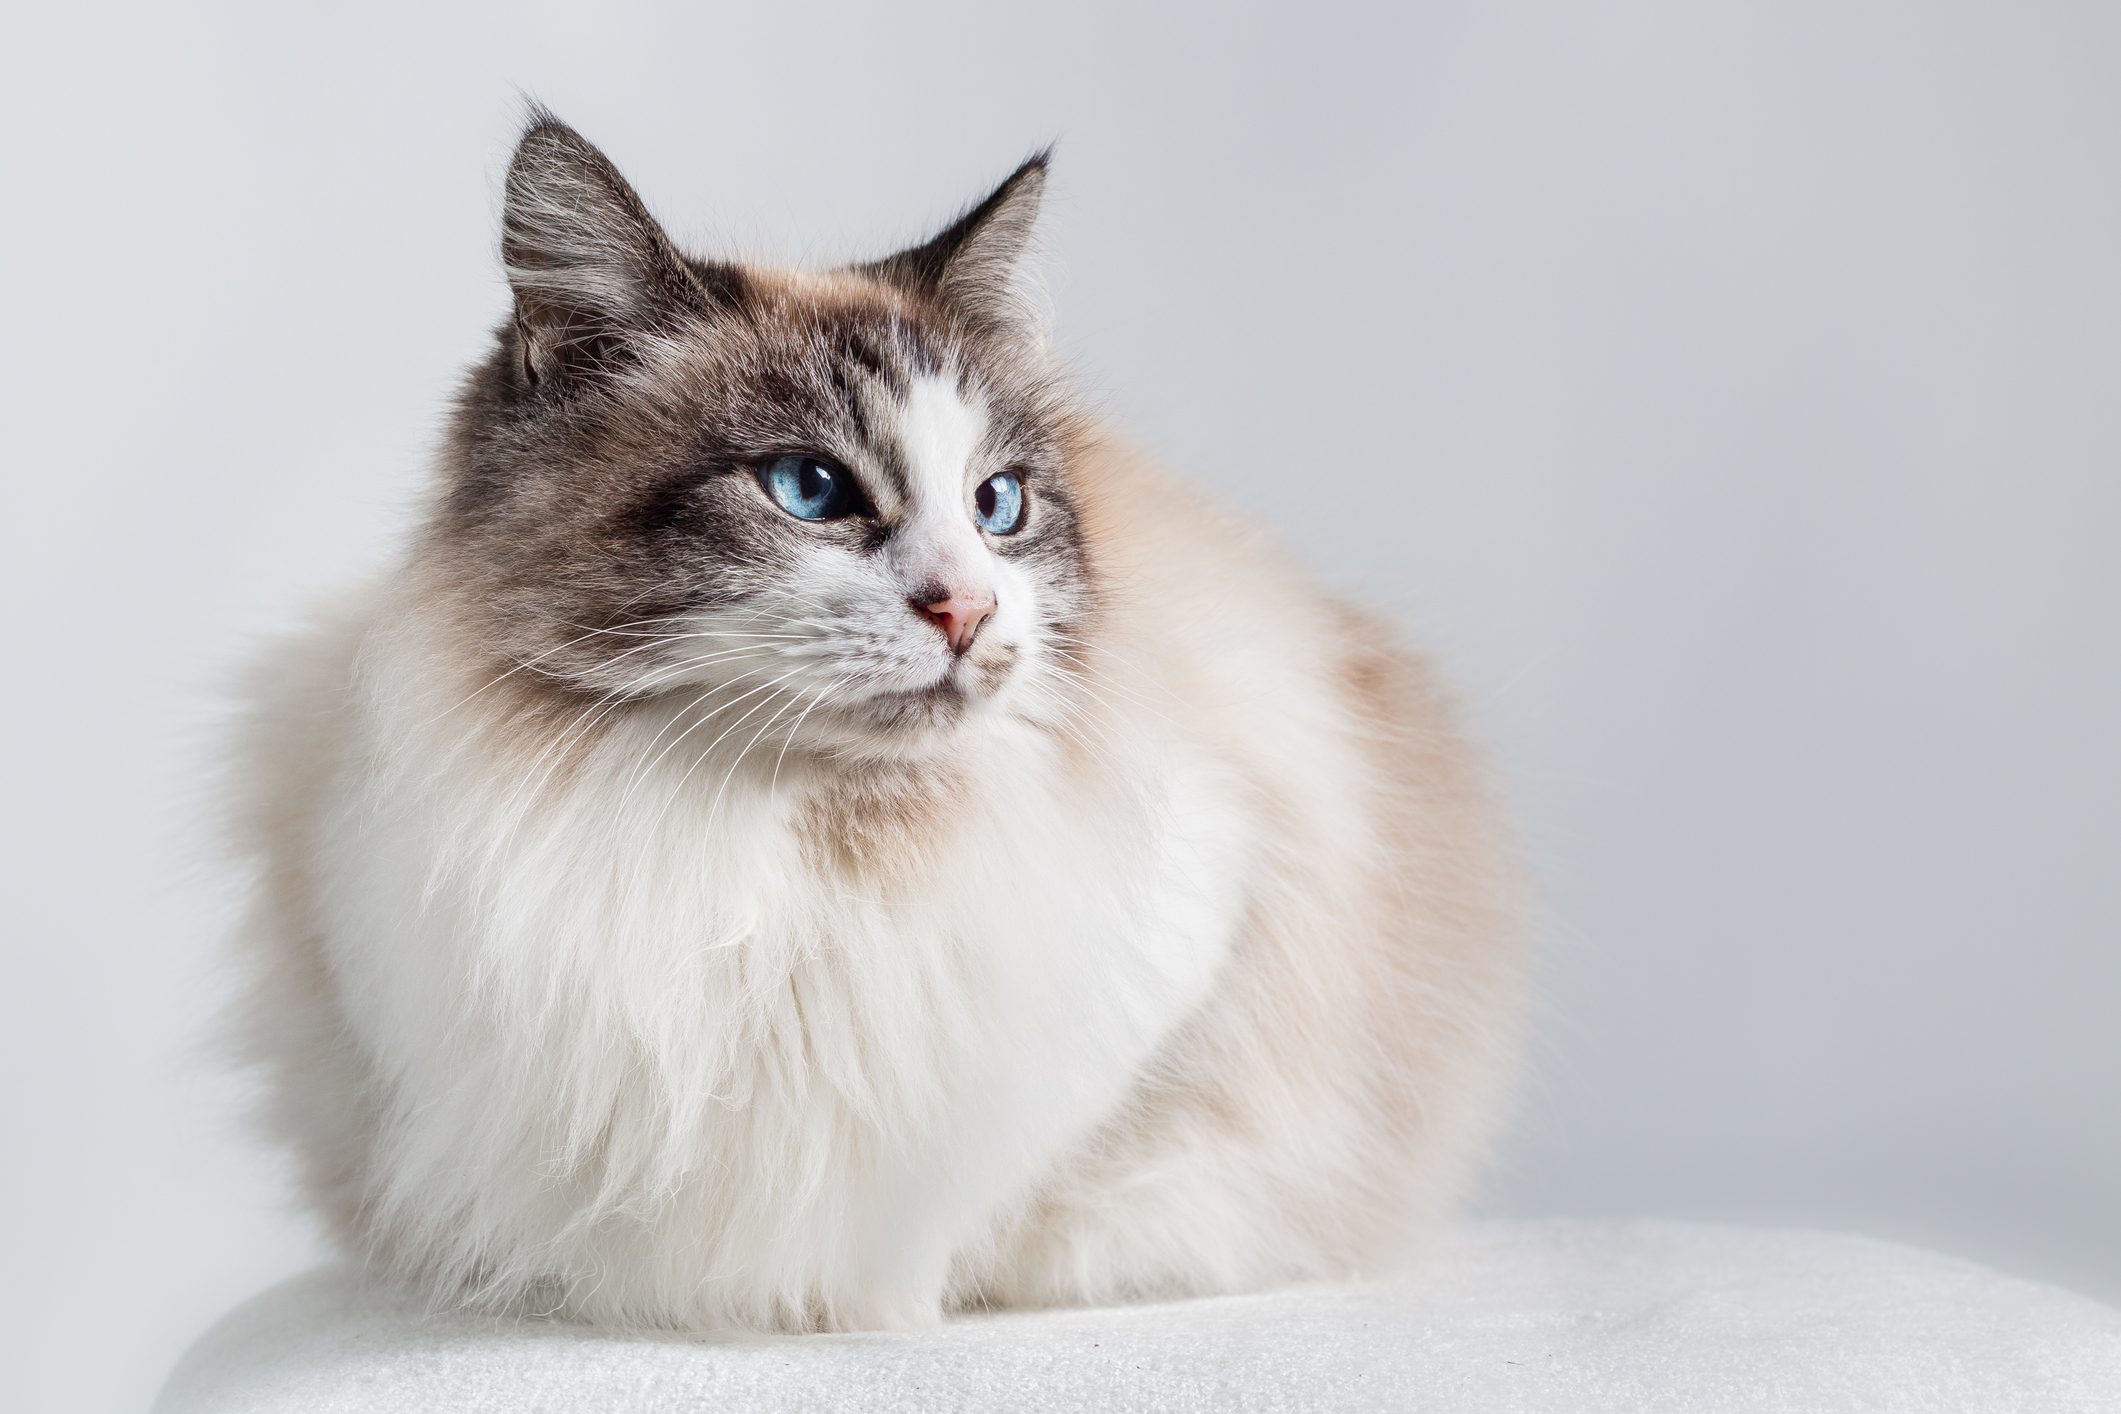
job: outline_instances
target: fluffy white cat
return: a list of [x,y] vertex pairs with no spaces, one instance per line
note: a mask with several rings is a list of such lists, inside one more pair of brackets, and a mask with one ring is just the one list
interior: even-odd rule
[[540,114],[509,170],[503,244],[515,311],[465,385],[425,522],[392,573],[264,661],[243,748],[244,845],[258,869],[246,1035],[315,1198],[354,1248],[452,1299],[654,1328],[915,1326],[962,1307],[1216,1292],[1379,1266],[1459,1193],[1489,1129],[1510,1037],[1515,963],[1494,819],[1435,683],[1376,623],[1313,589],[1249,533],[1131,456],[1069,398],[1019,275],[1046,168],[1041,155],[931,242],[881,261],[817,275],[681,256],[600,152]]

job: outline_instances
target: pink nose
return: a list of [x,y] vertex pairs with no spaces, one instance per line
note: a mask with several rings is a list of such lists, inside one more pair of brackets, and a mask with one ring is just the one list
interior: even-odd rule
[[996,600],[992,593],[974,596],[951,593],[937,598],[926,593],[913,596],[910,601],[914,608],[942,630],[953,653],[961,656],[968,650],[981,626],[995,612]]

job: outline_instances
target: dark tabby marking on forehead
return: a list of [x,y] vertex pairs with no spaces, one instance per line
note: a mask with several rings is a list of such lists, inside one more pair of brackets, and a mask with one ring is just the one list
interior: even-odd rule
[[[1028,506],[1020,532],[975,541],[999,562],[1019,567],[1043,631],[1080,636],[1098,598],[1070,476],[1069,453],[1082,427],[1016,294],[1014,264],[1029,239],[1048,160],[1041,152],[936,238],[895,257],[813,276],[702,260],[678,252],[616,168],[581,136],[541,112],[525,135],[510,169],[501,249],[517,307],[461,393],[450,437],[446,484],[426,541],[469,622],[482,628],[497,660],[536,661],[538,683],[610,691],[614,641],[597,633],[716,612],[770,633],[793,604],[816,601],[810,620],[873,612],[817,576],[818,554],[833,550],[878,566],[915,500],[939,494],[933,472],[910,465],[907,419],[923,379],[954,389],[979,433],[965,472],[966,516],[977,481],[1006,469],[1023,477]],[[776,455],[820,455],[854,475],[876,514],[802,523],[769,500],[756,475]],[[1015,667],[1021,648],[1000,643],[965,671],[968,682],[991,688]],[[913,698],[878,712],[909,721],[946,721],[956,709],[949,701]],[[905,592],[869,596],[918,628]]]
[[887,382],[894,394],[903,395],[906,385],[903,377],[897,368],[879,352],[865,331],[858,326],[852,326],[845,331],[837,352],[841,361],[873,377]]

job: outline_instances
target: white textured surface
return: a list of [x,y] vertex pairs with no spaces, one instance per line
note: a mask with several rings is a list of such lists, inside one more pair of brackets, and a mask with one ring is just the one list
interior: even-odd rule
[[2121,1409],[2121,1313],[2081,1297],[1919,1251],[1848,1237],[1665,1224],[1544,1222],[1476,1224],[1435,1252],[1416,1274],[1386,1282],[1157,1306],[986,1316],[912,1334],[694,1339],[615,1338],[556,1324],[431,1317],[340,1269],[322,1269],[268,1291],[233,1312],[194,1345],[165,1386],[156,1414],[434,1414],[798,1410],[1189,1410],[1688,1411],[1747,1410],[2040,1411]]

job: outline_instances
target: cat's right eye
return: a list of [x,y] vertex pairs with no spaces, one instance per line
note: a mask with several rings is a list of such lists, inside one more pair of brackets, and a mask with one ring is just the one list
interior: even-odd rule
[[787,514],[806,521],[825,521],[863,512],[867,506],[851,473],[825,458],[803,454],[786,454],[760,465],[757,476],[762,489]]

